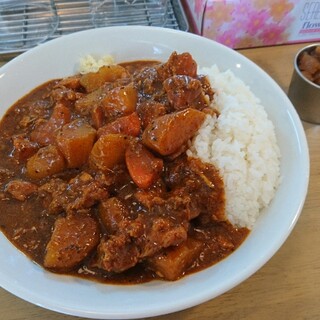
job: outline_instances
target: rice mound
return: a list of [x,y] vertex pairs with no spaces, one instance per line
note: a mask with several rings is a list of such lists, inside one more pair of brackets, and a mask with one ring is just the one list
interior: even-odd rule
[[197,134],[194,138],[187,153],[190,156],[201,158],[203,161],[214,164],[219,170],[224,180],[226,200],[226,214],[230,222],[236,226],[252,228],[262,209],[268,206],[274,196],[280,180],[280,153],[275,134],[273,123],[269,120],[264,108],[248,87],[230,71],[220,72],[217,66],[200,69],[198,73],[207,75],[215,92],[215,98],[212,107],[220,112],[219,117],[208,116]]
[[99,59],[95,59],[92,55],[86,55],[86,56],[80,59],[80,63],[79,70],[78,70],[81,74],[85,74],[91,72],[97,72],[102,66],[106,66],[114,64],[114,60],[113,56],[109,55],[105,55]]

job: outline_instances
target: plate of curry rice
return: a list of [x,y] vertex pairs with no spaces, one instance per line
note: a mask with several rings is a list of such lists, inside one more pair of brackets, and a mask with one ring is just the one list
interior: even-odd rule
[[219,296],[247,279],[266,263],[284,243],[298,220],[307,192],[309,176],[308,148],[303,128],[294,108],[280,87],[261,69],[242,55],[216,42],[185,32],[163,28],[136,26],[130,27],[120,26],[82,31],[44,43],[18,56],[0,69],[0,154],[0,285],[6,290],[26,301],[60,313],[96,319],[129,319],[162,315],[189,308]]

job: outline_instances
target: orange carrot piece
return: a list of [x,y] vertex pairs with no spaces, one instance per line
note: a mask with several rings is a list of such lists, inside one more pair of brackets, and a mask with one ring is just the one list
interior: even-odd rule
[[127,116],[125,116],[121,117],[110,123],[102,127],[98,130],[98,135],[99,137],[104,135],[109,134],[119,133],[136,137],[140,134],[141,124],[140,119],[135,111],[133,113]]
[[130,147],[127,148],[125,156],[126,162],[127,167],[131,177],[138,187],[142,189],[147,189],[158,179],[161,172],[163,168],[163,160],[155,156],[149,151],[140,143],[132,143]]
[[91,117],[93,125],[96,129],[98,129],[102,127],[104,123],[105,117],[103,110],[100,105],[96,105],[98,106],[94,106],[91,111]]
[[38,143],[42,146],[46,146],[55,142],[57,132],[66,124],[70,122],[71,118],[71,113],[69,109],[65,105],[61,103],[57,103],[54,108],[51,116],[49,120],[41,124],[32,132],[30,136],[31,140]]

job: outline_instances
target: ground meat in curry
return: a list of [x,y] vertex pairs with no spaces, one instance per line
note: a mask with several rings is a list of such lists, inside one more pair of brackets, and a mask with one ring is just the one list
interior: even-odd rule
[[209,107],[214,93],[206,77],[197,74],[197,65],[189,53],[178,54],[174,52],[167,62],[139,61],[103,67],[97,72],[50,81],[35,89],[10,108],[3,118],[0,126],[0,228],[12,243],[37,263],[50,271],[74,275],[111,283],[139,283],[155,279],[176,280],[187,274],[208,267],[227,256],[239,246],[249,232],[246,228],[236,229],[226,220],[225,213],[224,184],[215,167],[198,159],[188,158],[185,153],[190,140],[196,133],[208,113],[215,112]]

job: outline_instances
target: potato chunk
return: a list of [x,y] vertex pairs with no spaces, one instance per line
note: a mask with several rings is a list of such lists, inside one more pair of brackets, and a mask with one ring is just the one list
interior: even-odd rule
[[206,115],[202,112],[191,108],[189,108],[184,110],[159,117],[152,121],[146,128],[142,136],[142,141],[144,145],[157,152],[162,155],[170,155],[177,151],[198,131],[204,120]]
[[67,161],[67,168],[78,168],[85,164],[87,161],[95,140],[96,136],[96,130],[86,123],[85,123],[80,120],[76,120],[64,126],[57,136],[57,144],[60,150],[63,154]]
[[188,238],[186,241],[174,247],[170,247],[158,255],[155,256],[148,259],[149,266],[153,270],[161,277],[171,281],[176,280],[183,276],[188,269],[194,262],[201,252],[202,246],[201,242],[192,238]]
[[26,173],[28,177],[35,179],[40,179],[54,174],[63,171],[66,167],[65,159],[62,154],[57,147],[53,145],[49,145],[38,150],[38,152],[34,155],[28,159],[26,167]]
[[108,171],[112,169],[116,165],[124,162],[125,158],[125,151],[127,147],[128,143],[128,137],[124,135],[120,134],[106,134],[108,135],[101,136],[94,145],[90,154],[89,159],[89,164],[91,168],[97,169],[103,171]]
[[85,88],[87,92],[91,92],[97,89],[102,86],[105,82],[113,82],[118,79],[130,77],[128,72],[125,68],[119,65],[110,65],[108,66],[103,66],[96,72],[91,72],[83,75],[80,80],[81,85]]
[[97,223],[91,216],[80,214],[58,218],[56,221],[53,233],[50,240],[47,245],[44,261],[44,267],[60,272],[70,270],[79,264],[98,244],[100,239],[99,228]]
[[105,98],[102,100],[101,105],[105,111],[108,116],[112,117],[118,117],[119,115],[123,116],[128,115],[135,111],[137,106],[138,96],[137,90],[131,84],[123,87],[117,87],[109,91]]

